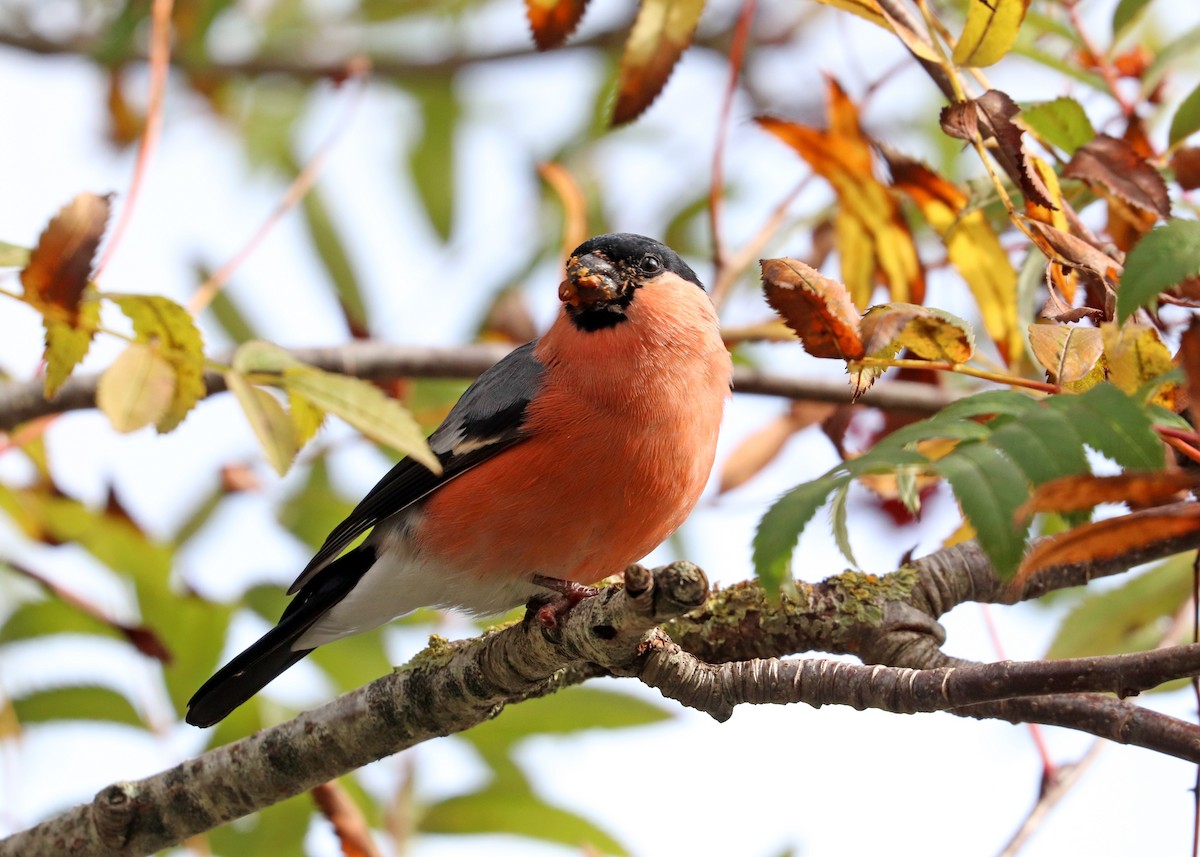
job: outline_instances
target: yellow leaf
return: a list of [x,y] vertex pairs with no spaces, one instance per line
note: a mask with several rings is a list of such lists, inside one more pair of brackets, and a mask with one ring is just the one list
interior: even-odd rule
[[105,296],[117,304],[132,323],[138,342],[156,344],[159,354],[171,363],[176,377],[173,397],[168,408],[156,422],[156,428],[161,434],[174,429],[194,406],[207,393],[204,378],[205,367],[202,338],[190,314],[182,307],[168,298],[152,295],[113,294]]
[[1004,57],[1015,42],[1019,28],[1025,16],[1027,0],[969,0],[967,18],[963,32],[953,52],[953,60],[957,65],[964,66],[984,67],[994,64]]
[[[1152,327],[1129,322],[1119,328],[1114,322],[1106,322],[1101,327],[1105,355],[1107,359],[1109,380],[1124,392],[1132,395],[1145,384],[1174,368],[1170,351],[1160,338],[1158,332]],[[1172,410],[1180,385],[1172,383],[1163,386],[1156,392],[1153,401]]]
[[228,387],[238,400],[252,429],[259,441],[269,462],[281,477],[286,474],[301,445],[293,422],[278,400],[269,392],[253,385],[239,371],[228,371],[224,377]]
[[169,407],[175,392],[176,381],[173,367],[151,346],[135,342],[122,352],[100,378],[96,395],[96,405],[109,419],[114,429],[119,432],[128,433],[158,421]]
[[653,102],[669,78],[678,59],[690,43],[704,8],[705,0],[642,0],[622,56],[618,76],[618,94],[612,122],[617,125],[633,120]]
[[296,429],[298,444],[301,448],[308,443],[321,427],[325,417],[325,412],[301,396],[288,392],[291,420]]
[[74,325],[44,317],[46,347],[44,354],[46,365],[44,390],[46,398],[52,398],[74,369],[86,356],[95,330],[100,324],[100,310],[98,301],[85,295],[84,299],[78,306]]
[[891,28],[883,14],[876,0],[817,0],[822,4],[846,11],[871,22],[891,32]]
[[1095,368],[1104,351],[1101,331],[1095,328],[1079,327],[1057,324],[1034,324],[1029,326],[1029,338],[1033,355],[1049,373],[1053,383],[1065,385],[1084,380]]
[[870,308],[862,319],[861,332],[867,353],[872,356],[894,354],[902,348],[907,348],[922,359],[964,363],[970,359],[974,350],[973,333],[965,321],[945,311],[911,304],[893,303]]

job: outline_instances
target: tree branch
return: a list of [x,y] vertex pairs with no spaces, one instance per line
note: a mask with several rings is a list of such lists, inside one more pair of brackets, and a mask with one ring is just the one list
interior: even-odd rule
[[[335,347],[291,349],[290,353],[299,360],[322,369],[370,380],[389,380],[399,378],[475,378],[511,350],[501,345],[472,344],[453,348],[398,346],[380,342],[354,341]],[[47,415],[94,407],[99,374],[77,374],[67,381],[52,400],[45,399],[41,380],[0,383],[0,431],[10,430],[24,422]],[[849,386],[843,381],[785,376],[737,367],[734,376],[735,391],[795,399],[847,403],[851,401]],[[923,414],[934,413],[958,397],[939,387],[912,382],[894,381],[876,385],[859,401],[864,405]],[[223,377],[215,371],[204,375],[208,396],[226,390]],[[218,358],[219,362],[228,363],[228,355]]]

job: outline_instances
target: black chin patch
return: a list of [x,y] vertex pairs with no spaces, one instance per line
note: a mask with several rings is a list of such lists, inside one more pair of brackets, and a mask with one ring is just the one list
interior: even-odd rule
[[589,332],[610,328],[615,326],[627,320],[625,309],[627,302],[620,305],[616,303],[609,303],[584,307],[568,307],[567,311],[569,319],[578,329]]

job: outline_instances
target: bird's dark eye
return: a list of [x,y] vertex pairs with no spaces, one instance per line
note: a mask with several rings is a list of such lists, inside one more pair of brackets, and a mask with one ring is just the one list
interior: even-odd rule
[[663,268],[663,264],[662,259],[655,255],[651,254],[647,254],[642,259],[639,265],[640,270],[646,274],[658,274]]

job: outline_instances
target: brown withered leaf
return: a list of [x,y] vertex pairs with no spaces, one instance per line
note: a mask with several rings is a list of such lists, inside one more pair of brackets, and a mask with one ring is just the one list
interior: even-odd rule
[[1038,542],[1022,561],[1011,585],[1018,589],[1039,573],[1055,568],[1082,564],[1115,561],[1123,557],[1138,557],[1151,545],[1190,536],[1200,530],[1200,503],[1182,503],[1146,510],[1077,527]]
[[1200,318],[1193,316],[1190,324],[1181,337],[1179,351],[1177,357],[1186,375],[1190,417],[1193,426],[1200,425],[1200,388]]
[[1185,147],[1176,150],[1171,159],[1171,166],[1175,176],[1175,180],[1183,190],[1192,190],[1200,187],[1200,147]]
[[789,439],[802,430],[812,425],[823,422],[839,408],[837,404],[808,401],[793,402],[788,412],[772,419],[742,440],[733,450],[725,461],[720,474],[718,493],[722,494],[741,486],[766,468],[780,453]]
[[1093,188],[1097,186],[1132,206],[1165,218],[1170,215],[1170,199],[1164,182],[1159,172],[1137,153],[1131,144],[1121,139],[1101,134],[1077,150],[1062,172],[1065,177],[1081,180]]
[[1035,242],[1045,255],[1073,267],[1089,271],[1108,283],[1118,279],[1123,269],[1123,265],[1113,258],[1081,239],[1047,224],[1037,221],[1029,221]]
[[1052,480],[1037,487],[1029,499],[1017,509],[1015,516],[1017,523],[1026,521],[1034,514],[1040,512],[1068,513],[1087,510],[1103,503],[1126,503],[1135,508],[1149,508],[1180,500],[1180,493],[1200,486],[1200,471],[1133,471],[1115,475],[1099,476],[1088,474],[1073,475]]
[[952,137],[971,141],[977,132],[984,143],[992,145],[994,154],[1004,165],[1009,175],[1016,177],[1026,199],[1050,210],[1056,207],[1040,175],[1032,167],[1023,143],[1023,132],[1012,120],[1020,111],[1019,106],[1006,94],[997,90],[989,90],[976,99],[955,103],[943,109],[940,119],[943,131]]
[[681,55],[690,44],[705,5],[705,0],[642,0],[622,56],[618,73],[618,92],[612,120],[612,126],[624,124],[636,118],[650,106],[664,87]]
[[576,28],[585,10],[588,0],[526,0],[526,15],[536,45],[538,50],[545,51],[561,46]]
[[890,356],[907,347],[918,357],[928,360],[942,360],[954,363],[966,363],[974,353],[974,338],[970,327],[962,319],[942,310],[910,304],[894,303],[873,307],[864,315],[860,327],[865,353],[871,356]]
[[829,278],[798,260],[781,258],[760,260],[765,294],[768,302],[800,337],[806,350],[815,357],[855,360],[864,356],[863,343],[859,336],[860,315],[843,284]]
[[1090,373],[1102,356],[1104,348],[1101,330],[1091,327],[1071,327],[1064,324],[1034,324],[1029,327],[1029,340],[1033,355],[1046,370],[1054,383],[1068,384],[1082,380]]
[[91,274],[93,260],[106,226],[110,208],[110,197],[83,192],[62,208],[46,227],[31,253],[28,265],[20,272],[20,279],[26,296],[39,306],[54,313],[56,321],[75,322],[80,303]]

